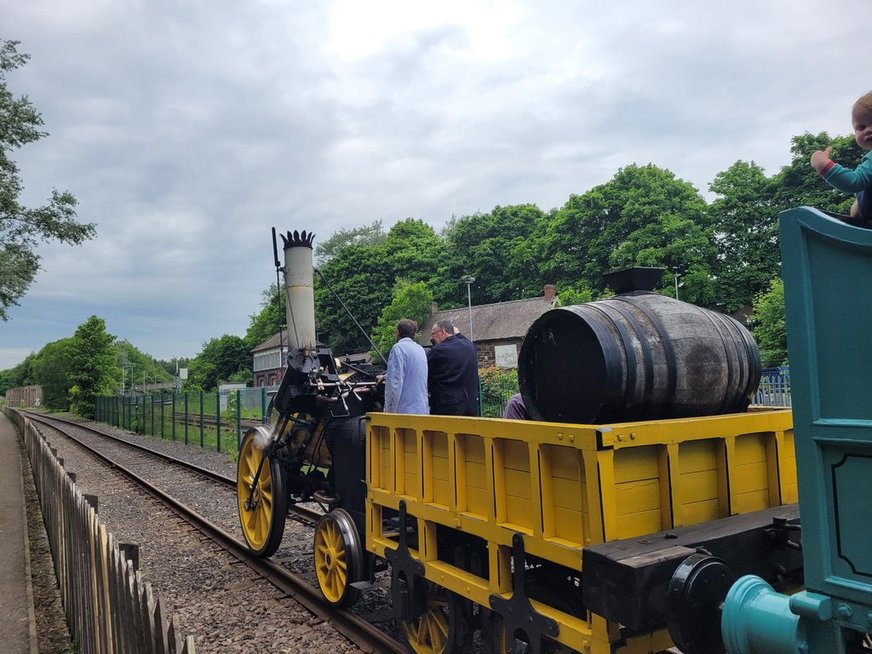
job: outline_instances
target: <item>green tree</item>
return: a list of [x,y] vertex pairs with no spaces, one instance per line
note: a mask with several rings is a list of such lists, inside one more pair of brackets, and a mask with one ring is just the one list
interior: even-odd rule
[[[714,256],[711,228],[707,226],[705,201],[692,185],[653,165],[639,166],[634,164],[619,170],[612,180],[579,196],[573,195],[549,222],[540,257],[543,274],[560,288],[579,285],[591,289],[596,296],[606,290],[603,275],[613,269],[637,265],[663,267],[680,276],[682,283],[691,272],[698,285],[682,294],[682,299],[694,302],[710,291],[700,285],[700,273],[707,275]],[[670,277],[664,280],[664,289],[669,287]]]
[[249,347],[242,338],[232,335],[225,335],[218,338],[214,338],[204,344],[203,350],[191,360],[189,371],[189,379],[184,386],[191,391],[195,389],[210,390],[216,389],[220,383],[231,381],[250,381],[252,374],[252,359]]
[[833,147],[833,159],[849,166],[855,166],[865,153],[859,148],[852,136],[838,137],[831,138],[826,132],[815,134],[806,133],[793,137],[791,141],[791,162],[773,177],[774,197],[774,206],[778,212],[798,206],[810,206],[837,213],[848,214],[853,198],[833,188],[823,180],[811,166],[809,160],[812,153],[817,150],[821,150],[829,146]]
[[431,226],[418,219],[408,218],[396,223],[389,231],[380,249],[386,258],[384,269],[390,274],[390,288],[400,279],[412,282],[422,281],[430,285],[438,282],[440,276],[439,271],[445,260],[446,254],[445,241],[437,235]]
[[165,372],[169,375],[170,379],[175,378],[179,369],[188,367],[190,361],[190,357],[175,357],[169,360],[160,359],[155,360],[157,365]]
[[369,349],[368,336],[374,329],[383,308],[391,302],[393,286],[399,278],[412,283],[424,281],[430,289],[443,283],[439,270],[445,259],[445,243],[430,226],[417,219],[409,218],[394,224],[383,242],[375,245],[346,245],[320,269],[324,279],[316,275],[315,286],[316,313],[319,339],[329,344],[337,355]]
[[593,300],[593,294],[591,290],[587,288],[583,288],[566,286],[557,294],[560,306],[570,306],[582,304],[589,302]]
[[479,370],[481,384],[483,417],[502,417],[502,413],[510,397],[519,391],[517,369],[501,369],[494,367]]
[[19,199],[23,186],[17,165],[10,157],[12,151],[47,136],[47,132],[38,129],[44,124],[41,115],[26,96],[15,97],[6,86],[6,74],[24,65],[30,57],[17,51],[18,42],[0,40],[0,320],[9,320],[8,308],[19,304],[19,300],[29,289],[40,267],[40,257],[35,251],[41,241],[52,240],[77,245],[95,236],[95,226],[75,221],[77,200],[70,192],[53,190],[51,198],[45,206],[28,208],[20,204]]
[[758,295],[753,304],[753,311],[749,320],[755,339],[760,347],[761,361],[764,368],[786,364],[788,355],[785,321],[784,292],[783,281],[779,278],[775,278],[771,282],[768,290]]
[[285,300],[285,293],[273,285],[262,291],[261,310],[249,316],[250,322],[244,339],[249,348],[253,348],[272,337],[284,327],[286,319]]
[[33,372],[38,384],[42,387],[42,404],[47,408],[58,411],[67,411],[70,407],[70,377],[71,355],[76,344],[73,338],[65,338],[45,345],[36,356],[33,363]]
[[36,384],[37,382],[32,372],[32,364],[36,357],[36,353],[30,353],[22,362],[12,368],[0,372],[0,395],[4,395],[8,389],[13,388]]
[[780,253],[778,249],[777,217],[779,209],[774,203],[774,182],[766,177],[762,168],[752,162],[738,161],[727,170],[718,174],[709,189],[718,196],[709,207],[709,216],[715,230],[718,253],[714,273],[717,280],[714,306],[728,314],[743,307],[751,305],[755,297],[766,290],[773,276],[780,273]]
[[386,235],[383,229],[381,220],[374,220],[371,225],[348,229],[341,229],[335,232],[328,238],[315,247],[315,260],[318,265],[322,265],[331,259],[343,248],[350,245],[367,246],[373,246],[384,242]]
[[531,240],[544,230],[547,222],[547,215],[532,203],[504,207],[498,206],[488,213],[478,213],[452,220],[444,232],[448,250],[443,278],[450,283],[442,292],[437,298],[440,305],[458,305],[466,295],[466,286],[460,280],[465,274],[477,278],[472,288],[477,305],[520,299],[540,293],[547,280],[542,277],[536,256],[537,248]]
[[17,386],[13,382],[15,374],[14,368],[0,370],[0,396],[5,395],[8,390]]
[[371,353],[374,361],[380,359],[379,353],[386,359],[389,351],[395,340],[396,323],[405,318],[413,320],[420,325],[429,317],[433,298],[426,284],[422,282],[411,283],[401,279],[395,286],[391,303],[384,307],[371,337],[378,351]]
[[122,372],[117,363],[117,353],[113,346],[115,338],[106,332],[105,320],[96,316],[92,316],[77,328],[70,345],[68,360],[69,366],[68,375],[71,410],[82,417],[93,418],[97,396],[109,394],[119,387]]
[[137,386],[141,387],[146,384],[172,381],[175,373],[175,365],[171,362],[167,362],[169,369],[149,355],[141,351],[126,340],[115,341],[116,358],[118,367],[122,372],[122,376],[117,387],[111,388],[112,392],[123,389],[132,389]]
[[[336,355],[362,351],[369,348],[366,336],[376,324],[381,308],[390,302],[392,280],[389,263],[385,261],[385,254],[381,246],[347,246],[320,268],[323,278],[316,275],[315,287],[316,320],[319,340],[328,344]],[[346,307],[365,331],[361,331],[346,311]]]

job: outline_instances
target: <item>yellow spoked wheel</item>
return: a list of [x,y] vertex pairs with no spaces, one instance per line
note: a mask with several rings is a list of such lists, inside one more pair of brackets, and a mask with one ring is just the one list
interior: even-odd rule
[[[237,495],[238,509],[243,536],[250,550],[257,555],[267,557],[273,554],[278,548],[281,542],[284,530],[288,503],[284,473],[281,465],[277,460],[267,459],[260,464],[265,455],[260,446],[268,441],[269,431],[264,427],[259,427],[248,430],[241,443],[237,467]],[[260,474],[255,485],[255,477],[260,467]]]
[[409,650],[415,654],[458,654],[470,651],[472,644],[472,633],[470,629],[468,602],[444,588],[427,582],[427,600],[425,612],[418,618],[402,622],[401,627]]
[[314,542],[314,564],[316,576],[322,594],[328,603],[335,606],[343,606],[353,602],[360,593],[351,584],[361,580],[363,571],[363,554],[357,529],[349,513],[342,508],[333,510],[321,517],[315,527]]

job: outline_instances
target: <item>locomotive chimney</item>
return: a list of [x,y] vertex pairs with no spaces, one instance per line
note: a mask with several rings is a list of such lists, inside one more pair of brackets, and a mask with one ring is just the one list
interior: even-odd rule
[[315,234],[306,232],[288,231],[287,235],[282,235],[285,261],[285,282],[287,291],[286,316],[288,329],[289,349],[305,348],[315,351],[316,342],[313,278],[313,259],[312,244]]
[[625,269],[613,271],[604,275],[605,283],[617,294],[621,294],[636,291],[652,291],[660,282],[663,273],[666,269],[657,267],[634,267]]

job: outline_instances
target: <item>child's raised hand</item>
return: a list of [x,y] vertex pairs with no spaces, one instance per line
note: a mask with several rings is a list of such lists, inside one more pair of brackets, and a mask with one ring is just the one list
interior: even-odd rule
[[832,146],[828,146],[824,151],[817,151],[812,154],[810,160],[811,166],[819,173],[830,161],[830,156],[832,152]]

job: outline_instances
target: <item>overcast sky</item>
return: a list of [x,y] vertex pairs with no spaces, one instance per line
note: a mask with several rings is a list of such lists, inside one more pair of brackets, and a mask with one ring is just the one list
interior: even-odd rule
[[339,229],[416,217],[440,229],[448,219],[509,204],[534,203],[545,211],[610,179],[623,165],[653,163],[694,184],[706,197],[713,177],[739,159],[758,162],[770,175],[789,162],[790,137],[806,132],[850,135],[850,104],[872,87],[867,46],[872,4],[869,0],[593,1],[552,0],[454,1],[321,0],[316,2],[235,0],[0,0],[1,38],[20,41],[31,62],[6,77],[14,94],[26,94],[42,113],[49,136],[12,154],[20,166],[26,206],[43,205],[53,188],[70,190],[79,200],[79,220],[97,223],[97,238],[78,248],[51,243],[41,248],[43,271],[6,323],[0,323],[0,369],[9,368],[50,341],[70,336],[92,314],[105,318],[109,332],[159,359],[196,355],[206,341],[224,334],[243,335],[266,287],[275,281],[269,228],[314,230],[321,241]]

